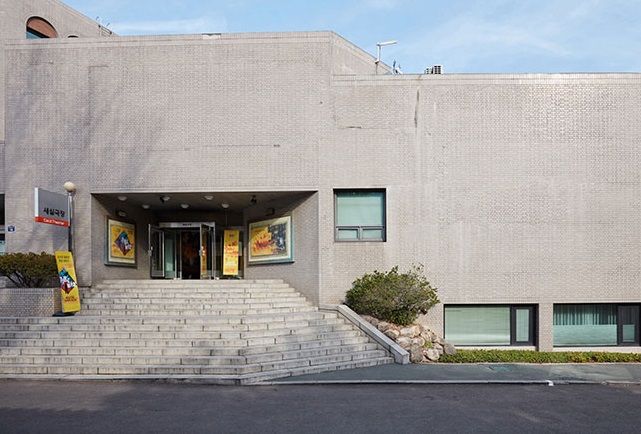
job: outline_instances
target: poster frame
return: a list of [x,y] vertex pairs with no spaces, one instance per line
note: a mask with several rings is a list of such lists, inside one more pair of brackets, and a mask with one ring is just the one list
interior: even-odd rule
[[[105,264],[109,265],[127,267],[136,267],[137,253],[136,236],[137,238],[135,222],[118,220],[107,217],[106,222],[105,255]],[[121,257],[113,254],[112,247],[116,243],[116,239],[112,239],[113,230],[119,228],[127,233],[133,252],[130,257]],[[117,232],[121,232],[118,229]]]
[[[249,265],[283,263],[290,263],[294,262],[292,219],[291,215],[281,217],[251,222],[248,225],[248,259],[247,261]],[[274,227],[284,225],[284,230],[281,231],[283,237],[281,249],[276,247],[277,251],[273,253],[257,253],[258,249],[257,242],[253,235],[257,230],[266,229],[270,234],[274,234]]]

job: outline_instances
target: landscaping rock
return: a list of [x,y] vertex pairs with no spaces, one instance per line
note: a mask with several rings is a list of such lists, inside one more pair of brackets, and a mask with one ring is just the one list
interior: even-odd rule
[[456,348],[428,328],[421,324],[413,324],[406,326],[400,326],[368,316],[363,316],[364,319],[376,327],[380,331],[410,353],[410,359],[411,363],[430,363],[439,360],[440,356],[444,354],[451,355],[456,354]]
[[434,362],[439,360],[438,359],[440,358],[440,354],[439,351],[433,348],[427,348],[423,353],[425,357],[429,360]]
[[444,350],[444,353],[447,355],[455,355],[457,351],[454,345],[447,343],[443,346]]

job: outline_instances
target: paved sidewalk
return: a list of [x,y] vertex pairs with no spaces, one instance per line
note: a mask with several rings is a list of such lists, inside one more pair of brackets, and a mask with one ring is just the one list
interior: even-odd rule
[[372,384],[379,383],[398,384],[403,383],[424,384],[492,384],[546,384],[550,385],[561,384],[585,384],[624,383],[641,384],[641,364],[534,364],[484,363],[482,364],[416,364],[404,365],[394,364],[300,376],[272,380],[268,384]]

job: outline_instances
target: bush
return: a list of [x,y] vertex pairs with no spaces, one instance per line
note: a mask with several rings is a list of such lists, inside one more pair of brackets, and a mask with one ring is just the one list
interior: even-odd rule
[[11,253],[0,256],[0,275],[5,276],[17,287],[32,287],[55,286],[57,277],[57,267],[54,255],[42,252],[39,255],[35,253]]
[[641,363],[641,354],[635,353],[584,352],[543,352],[519,350],[464,350],[458,349],[456,354],[452,355],[444,355],[437,361],[440,363],[552,363]]
[[384,273],[375,270],[372,274],[367,274],[353,282],[352,287],[347,293],[345,304],[359,314],[370,315],[378,319],[401,325],[406,325],[414,322],[419,314],[426,313],[433,306],[439,302],[436,294],[437,290],[430,285],[423,273],[423,266],[413,266],[407,273],[399,274],[397,265],[389,271]]

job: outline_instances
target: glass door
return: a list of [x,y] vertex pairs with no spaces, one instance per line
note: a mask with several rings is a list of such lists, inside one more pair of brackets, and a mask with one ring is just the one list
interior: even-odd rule
[[640,342],[639,324],[640,320],[640,309],[639,305],[620,305],[618,308],[618,341],[619,345],[638,345]]
[[164,231],[160,228],[155,226],[149,225],[149,248],[148,253],[150,261],[150,274],[152,278],[157,277],[164,278],[165,276],[164,244]]
[[200,279],[210,279],[214,278],[215,272],[215,228],[213,223],[200,224]]

